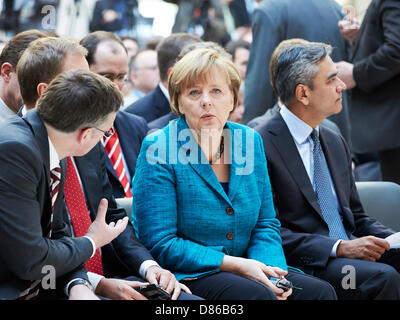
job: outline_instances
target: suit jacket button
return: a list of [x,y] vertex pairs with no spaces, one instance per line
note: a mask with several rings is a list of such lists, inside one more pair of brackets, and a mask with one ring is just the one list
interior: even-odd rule
[[234,212],[233,208],[229,207],[226,208],[226,212],[229,216],[230,215],[234,214]]
[[233,240],[234,238],[234,233],[230,232],[229,232],[226,237],[227,237],[228,240]]

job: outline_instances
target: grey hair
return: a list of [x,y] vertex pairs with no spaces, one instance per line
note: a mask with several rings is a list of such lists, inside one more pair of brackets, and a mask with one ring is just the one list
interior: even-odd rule
[[278,54],[274,68],[271,71],[271,77],[275,84],[276,93],[282,103],[289,107],[292,104],[295,96],[296,87],[300,84],[306,85],[313,91],[313,80],[319,70],[318,62],[331,54],[332,48],[330,45],[322,43],[310,42],[305,44],[295,44],[285,48]]

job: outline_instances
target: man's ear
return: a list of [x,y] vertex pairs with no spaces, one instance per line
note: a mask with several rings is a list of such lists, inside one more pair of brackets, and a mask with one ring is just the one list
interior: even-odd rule
[[78,135],[77,136],[79,144],[81,145],[85,144],[85,142],[89,139],[91,132],[91,128],[86,128],[84,129],[79,129]]
[[305,85],[301,84],[298,84],[295,91],[296,100],[307,106],[310,103],[311,91],[309,87]]
[[48,86],[48,84],[46,83],[39,83],[37,87],[37,91],[38,97],[41,97],[43,93],[44,93]]
[[4,80],[4,81],[8,83],[10,80],[10,74],[15,71],[14,70],[13,66],[10,63],[6,62],[2,64],[1,69],[1,76]]

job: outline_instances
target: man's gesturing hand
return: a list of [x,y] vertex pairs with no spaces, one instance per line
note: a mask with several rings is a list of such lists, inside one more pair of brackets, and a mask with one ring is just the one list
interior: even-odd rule
[[109,243],[117,237],[121,233],[125,230],[128,222],[128,216],[121,219],[116,222],[112,222],[108,224],[105,222],[105,218],[108,206],[107,200],[103,198],[100,202],[96,218],[91,225],[88,230],[86,236],[90,237],[95,243],[97,249]]

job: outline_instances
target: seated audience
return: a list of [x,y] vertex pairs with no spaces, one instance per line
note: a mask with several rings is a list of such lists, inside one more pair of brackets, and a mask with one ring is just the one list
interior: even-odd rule
[[[179,117],[164,128],[147,136],[144,140],[137,164],[137,168],[133,182],[133,222],[136,227],[140,241],[147,247],[160,265],[173,271],[177,279],[183,283],[195,294],[203,298],[213,300],[235,299],[284,300],[288,298],[299,299],[336,299],[335,292],[329,284],[321,280],[288,268],[282,247],[278,221],[275,214],[261,137],[250,128],[226,121],[238,102],[238,93],[241,82],[240,75],[229,57],[213,49],[194,49],[175,64],[169,76],[168,85],[172,108]],[[285,277],[300,289],[283,290],[274,285],[271,279]],[[247,157],[242,162],[244,145]]]
[[[134,288],[144,284],[145,278],[148,282],[160,284],[171,293],[174,300],[179,296],[181,287],[186,288],[178,283],[170,272],[159,267],[147,250],[136,238],[131,223],[110,245],[105,246],[99,251],[86,263],[85,267],[88,272],[88,277],[94,293],[109,299],[144,299]],[[107,219],[113,219],[126,216],[126,212],[118,207],[112,193],[112,189],[107,176],[106,165],[107,155],[99,142],[87,155],[80,157],[67,157],[67,171],[65,185],[65,202],[64,219],[69,226],[72,234],[77,237],[86,232],[92,220],[96,219],[97,206],[101,198],[106,198],[108,202]],[[86,59],[87,50],[75,42],[64,39],[48,38],[41,41],[36,41],[27,49],[18,66],[18,76],[21,80],[21,89],[25,100],[33,102],[25,104],[28,109],[32,109],[35,105],[35,100],[30,99],[36,92],[35,87],[41,87],[40,94],[43,94],[48,81],[58,73],[74,68],[89,69]],[[45,72],[38,72],[42,65],[51,65],[52,69],[48,68]],[[96,131],[103,131],[105,136],[109,136],[113,131],[100,130],[97,126]],[[28,88],[26,81],[22,80],[28,78],[30,79]],[[55,298],[49,294],[45,298]]]

